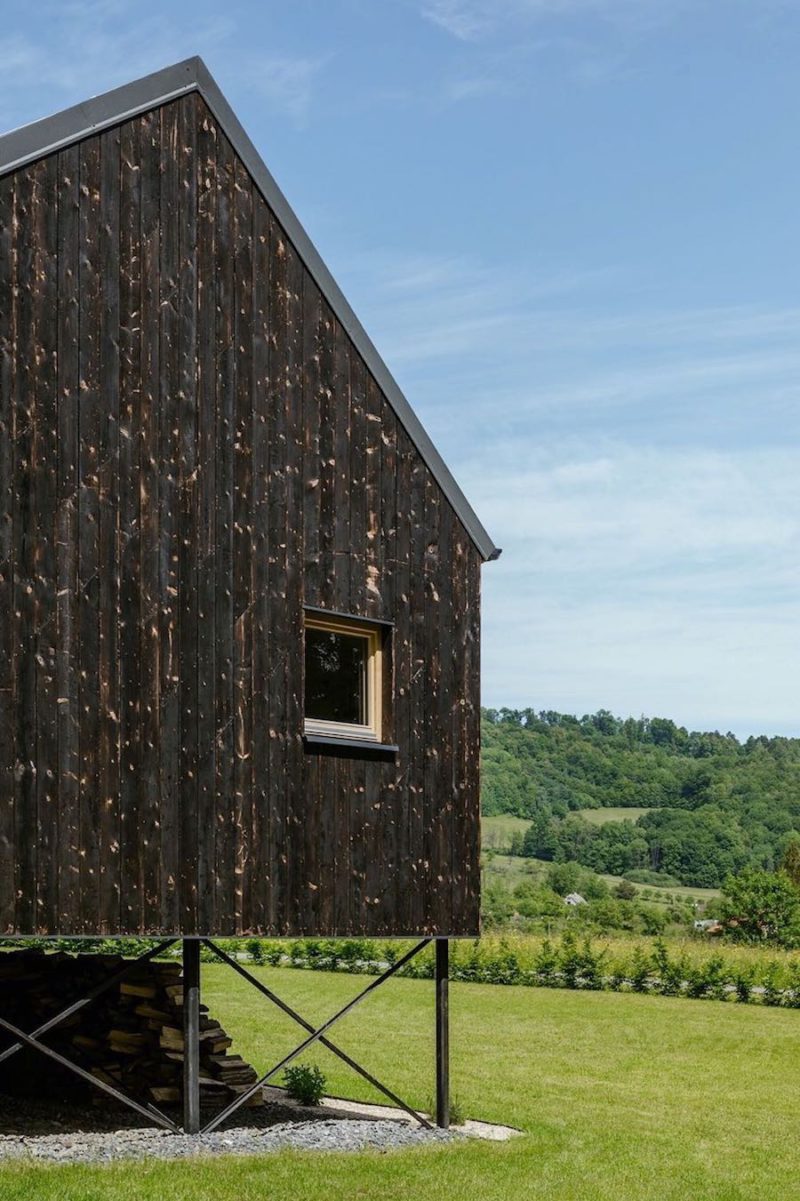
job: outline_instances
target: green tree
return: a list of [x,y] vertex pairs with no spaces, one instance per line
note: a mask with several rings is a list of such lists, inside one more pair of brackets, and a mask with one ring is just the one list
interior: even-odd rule
[[737,876],[729,876],[723,885],[724,898],[722,908],[723,919],[731,935],[743,941],[772,941],[792,946],[800,935],[800,894],[784,871],[774,873],[748,867]]
[[782,871],[786,873],[789,878],[796,889],[800,890],[800,837],[793,835],[787,845],[784,851],[780,866]]
[[510,841],[509,850],[509,854],[512,856],[522,856],[524,853],[524,842],[522,833],[518,831],[513,833]]
[[[773,870],[779,866],[800,825],[800,739],[752,737],[741,743],[732,735],[718,732],[688,732],[667,718],[620,719],[605,710],[581,718],[546,710],[504,708],[484,711],[482,725],[482,803],[484,814],[514,814],[532,824],[524,838],[525,855],[557,862],[575,861],[595,871],[618,875],[644,870],[667,874],[693,887],[719,887],[724,879],[747,867]],[[641,807],[649,811],[637,820],[592,825],[582,816],[585,809]]]
[[579,864],[571,862],[553,864],[549,869],[547,875],[547,885],[554,892],[563,897],[577,889],[581,875],[581,870]]

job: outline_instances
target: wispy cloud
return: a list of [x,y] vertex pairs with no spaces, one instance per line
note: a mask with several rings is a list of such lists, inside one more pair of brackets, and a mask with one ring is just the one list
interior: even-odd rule
[[272,109],[285,112],[298,124],[303,124],[309,116],[318,75],[330,60],[329,55],[314,57],[269,56],[254,59],[246,57],[237,70],[238,77],[245,80],[254,92],[264,98]]
[[422,14],[429,20],[456,38],[467,41],[474,40],[492,28],[495,20],[491,13],[491,6],[466,0],[428,0],[422,6]]
[[[270,108],[301,124],[307,117],[312,101],[317,75],[328,59],[318,56],[258,52],[257,48],[241,47],[240,25],[224,13],[197,17],[188,44],[184,14],[164,8],[134,10],[119,0],[69,0],[43,7],[48,22],[47,35],[40,38],[22,35],[8,37],[0,45],[0,108],[9,115],[8,128],[21,120],[36,119],[59,105],[84,99],[89,86],[95,94],[180,60],[192,53],[202,53],[220,75],[260,96]],[[56,97],[40,111],[31,109],[31,95]]]
[[628,445],[617,438],[602,446],[600,455],[589,445],[562,450],[552,444],[528,448],[523,461],[513,462],[510,446],[498,459],[489,457],[484,465],[483,480],[475,485],[486,521],[512,538],[517,546],[535,544],[538,563],[547,570],[570,553],[570,572],[641,575],[668,563],[681,564],[680,574],[703,572],[712,559],[717,565],[729,556],[751,562],[755,556],[775,557],[775,567],[782,575],[787,569],[800,587],[800,561],[795,556],[800,547],[800,475],[796,468],[797,449],[777,447],[727,451]]
[[605,294],[625,295],[625,280],[611,274],[565,271],[533,282],[513,269],[450,258],[383,257],[351,261],[348,290],[359,293],[358,308],[494,539],[505,548],[502,560],[485,569],[485,696],[488,703],[533,704],[583,711],[606,704],[628,713],[634,696],[643,710],[674,715],[695,726],[726,724],[741,732],[784,728],[791,713],[800,601],[800,475],[796,466],[800,435],[800,311],[745,304],[673,310],[643,309],[632,286],[630,306],[604,312]]
[[8,73],[12,73],[16,76],[23,75],[34,70],[39,54],[38,49],[24,37],[12,36],[0,42],[0,78]]
[[731,727],[740,733],[786,730],[794,710],[800,583],[800,493],[795,448],[728,452],[633,448],[622,442],[608,443],[601,458],[565,456],[554,445],[533,454],[535,464],[510,476],[487,455],[483,479],[472,481],[471,495],[491,530],[505,536],[507,555],[484,572],[484,692],[489,703],[538,704],[582,712],[605,706],[629,713],[637,697],[639,710],[673,716],[695,728]]
[[545,18],[596,15],[615,21],[621,20],[640,26],[662,21],[669,12],[686,6],[683,0],[608,0],[424,0],[420,9],[424,17],[457,39],[464,41],[477,41],[494,32],[510,25],[540,21]]
[[[770,421],[797,429],[800,409],[800,309],[739,305],[660,311],[640,307],[633,287],[629,307],[604,312],[605,296],[625,294],[625,282],[612,272],[565,270],[531,279],[530,274],[455,258],[402,258],[388,255],[346,258],[340,272],[381,349],[403,383],[427,411],[429,421],[448,441],[458,437],[458,457],[466,459],[471,445],[484,446],[484,414],[491,407],[495,431],[515,440],[537,420],[540,436],[564,438],[576,424],[599,432],[625,418],[628,439],[668,436],[671,441],[728,441],[755,427],[759,442],[770,436]],[[454,434],[449,416],[454,395],[459,398],[461,436]]]
[[484,74],[453,79],[444,83],[444,94],[446,99],[456,102],[484,99],[489,96],[506,96],[513,95],[518,89],[518,82],[512,78],[499,75]]

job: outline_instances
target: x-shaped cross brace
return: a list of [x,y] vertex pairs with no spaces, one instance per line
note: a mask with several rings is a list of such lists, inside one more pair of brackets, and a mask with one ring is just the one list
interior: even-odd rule
[[319,1042],[357,1072],[372,1085],[426,1128],[430,1128],[429,1122],[325,1036],[326,1032],[365,998],[370,993],[398,971],[431,942],[429,938],[424,939],[392,965],[320,1027],[316,1028],[210,940],[205,938],[201,941],[219,958],[231,967],[308,1032],[309,1036],[298,1046],[219,1113],[204,1128],[202,1133],[207,1133],[217,1128],[266,1083],[294,1059],[315,1042]]

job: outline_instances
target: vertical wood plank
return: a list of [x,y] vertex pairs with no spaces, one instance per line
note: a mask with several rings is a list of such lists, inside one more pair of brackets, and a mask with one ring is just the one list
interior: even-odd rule
[[[329,304],[322,298],[320,309],[318,344],[319,377],[318,388],[318,435],[317,439],[318,461],[318,504],[316,509],[318,562],[315,586],[318,606],[336,609],[335,565],[336,523],[335,499],[336,495],[336,467],[337,405],[341,402],[336,388],[342,377],[337,372],[337,324]],[[306,596],[314,595],[313,581],[309,581]],[[348,396],[343,398],[346,414],[348,407]]]
[[58,255],[57,158],[51,155],[35,166],[39,190],[34,215],[34,294],[36,418],[32,468],[34,475],[36,522],[34,558],[36,693],[36,774],[38,847],[36,924],[40,932],[47,933],[58,927],[58,871],[53,869],[59,855],[58,808],[57,615],[55,560],[57,489],[58,281]]
[[287,717],[288,658],[287,621],[289,490],[289,427],[286,394],[288,373],[289,313],[288,276],[288,242],[272,216],[270,222],[269,335],[269,399],[268,416],[269,468],[267,501],[270,536],[268,550],[268,660],[267,693],[269,706],[268,743],[270,877],[271,883],[268,916],[270,928],[279,935],[289,930],[288,888],[289,811],[286,772],[289,759]]
[[458,700],[453,673],[452,646],[454,626],[457,619],[453,609],[452,566],[452,510],[434,482],[432,489],[439,511],[437,561],[430,587],[432,602],[438,610],[438,646],[440,681],[436,698],[437,703],[432,726],[437,752],[432,764],[435,768],[433,791],[435,800],[431,823],[432,845],[431,857],[435,864],[434,876],[438,903],[436,914],[437,928],[443,935],[452,931],[452,851],[455,802],[452,767],[453,743],[453,712]]
[[180,484],[180,236],[186,217],[182,201],[179,140],[179,105],[175,102],[160,109],[160,180],[159,425],[157,459],[159,475],[158,514],[158,616],[160,651],[159,779],[161,844],[160,927],[167,930],[180,929],[180,811],[182,682],[180,672]]
[[304,288],[306,280],[302,264],[292,246],[288,244],[286,275],[288,312],[287,316],[286,403],[288,418],[286,455],[287,493],[286,625],[286,700],[285,721],[287,760],[284,786],[287,793],[288,869],[290,917],[296,930],[302,932],[308,929],[305,917],[308,895],[308,881],[304,863],[306,814],[304,780],[306,763],[302,739],[303,723],[303,616],[305,547],[302,515],[304,502],[303,453],[304,446],[303,409]]
[[409,499],[410,542],[411,646],[411,671],[408,702],[410,735],[410,746],[408,754],[408,800],[410,823],[410,878],[413,891],[411,917],[413,930],[429,932],[430,927],[427,917],[427,874],[428,868],[425,817],[425,749],[429,739],[426,724],[426,701],[428,658],[425,579],[426,531],[424,522],[426,471],[416,455],[412,451]]
[[365,615],[381,619],[384,615],[383,598],[384,576],[384,550],[381,534],[381,514],[382,454],[381,395],[372,376],[368,374],[366,384],[366,462],[365,485],[366,494],[365,595]]
[[397,827],[395,897],[395,919],[399,930],[414,931],[414,889],[408,882],[416,878],[416,863],[414,855],[414,807],[412,803],[414,778],[411,767],[416,748],[412,726],[413,668],[411,600],[412,513],[411,490],[413,451],[402,431],[397,432],[397,496],[403,500],[398,501],[394,607],[396,623],[392,641],[393,677],[391,684],[394,699],[391,736],[399,747],[397,775]]
[[59,828],[58,890],[59,894],[59,931],[79,930],[80,912],[80,768],[79,745],[80,717],[79,695],[78,562],[78,467],[80,380],[79,345],[80,214],[80,164],[78,148],[72,147],[58,154],[59,195],[58,200],[58,507],[56,560],[58,661],[57,666]]
[[14,611],[14,555],[16,543],[14,529],[16,459],[14,450],[16,425],[15,408],[17,357],[16,313],[16,239],[14,175],[0,180],[0,604],[6,619],[0,623],[0,932],[9,933],[16,929],[15,859],[16,855],[14,796],[16,681],[16,651]]
[[178,890],[180,929],[186,933],[198,933],[198,804],[198,722],[199,694],[198,673],[200,540],[197,377],[198,247],[197,168],[197,97],[189,97],[177,105],[177,121],[179,250],[178,273],[179,296],[178,319],[178,457],[179,521],[177,550],[178,564],[180,715],[179,809],[180,851]]
[[146,794],[143,788],[142,689],[140,642],[141,535],[139,505],[140,495],[142,324],[141,319],[142,283],[142,158],[141,121],[126,123],[120,131],[120,407],[118,478],[119,515],[118,519],[119,607],[120,840],[121,930],[139,932],[143,927],[143,858],[146,850],[141,836],[140,809]]
[[255,932],[265,933],[270,925],[268,895],[273,886],[269,808],[271,801],[270,772],[270,700],[269,691],[270,661],[276,650],[270,640],[270,554],[273,538],[269,523],[271,362],[270,357],[271,314],[270,303],[270,260],[271,254],[269,213],[254,191],[253,205],[253,339],[251,431],[252,453],[252,545],[250,586],[252,601],[252,766],[250,919],[247,926]]
[[233,339],[235,163],[227,139],[219,137],[217,148],[217,320],[216,339],[217,353],[216,499],[215,614],[216,673],[215,878],[217,927],[233,931],[235,923],[234,879],[235,849],[232,815],[234,787],[234,693],[233,598],[232,594],[233,548],[234,458],[233,445],[236,353]]
[[302,515],[304,555],[303,568],[305,596],[320,604],[320,479],[321,471],[320,448],[321,408],[320,364],[321,342],[321,297],[316,284],[303,270],[297,260],[296,252],[292,250],[291,259],[303,281],[302,296],[302,310],[297,314],[300,327],[298,344],[301,349],[301,370],[302,406],[296,411],[297,435],[302,451],[301,467],[303,487]]
[[98,433],[98,628],[98,769],[95,802],[99,807],[98,895],[100,932],[114,933],[120,930],[120,914],[119,701],[119,565],[118,561],[120,372],[120,131],[112,129],[100,136],[100,205],[98,239],[98,264],[102,274],[102,306],[100,314],[98,382],[102,416]]
[[95,138],[81,144],[80,179],[80,394],[79,427],[78,562],[80,665],[80,749],[81,931],[91,933],[99,921],[100,819],[98,800],[98,760],[100,693],[99,663],[100,639],[99,607],[100,583],[99,536],[99,475],[102,408],[100,389],[101,316],[103,301],[99,237],[101,177],[100,140]]
[[253,610],[251,589],[252,567],[252,501],[253,271],[253,241],[252,188],[243,166],[237,160],[234,179],[234,295],[235,399],[233,434],[234,467],[233,486],[233,559],[234,673],[234,783],[235,929],[240,933],[250,926],[253,862],[252,829],[252,736],[252,700]]
[[456,917],[460,933],[477,933],[480,925],[480,796],[480,621],[481,561],[475,548],[470,546],[465,580],[466,602],[461,625],[464,637],[465,674],[464,679],[464,748],[463,752],[464,790],[463,819],[467,832],[465,900],[461,915]]
[[216,356],[217,295],[216,291],[217,247],[217,128],[206,107],[195,99],[198,123],[197,140],[197,198],[198,210],[197,257],[198,308],[197,317],[197,368],[199,513],[197,664],[198,746],[198,850],[197,873],[199,932],[210,933],[216,929],[216,722],[216,471],[217,447],[216,400],[217,371]]
[[[449,770],[453,806],[448,853],[451,883],[451,905],[452,919],[450,933],[461,933],[467,904],[466,886],[471,873],[469,832],[471,822],[466,755],[468,740],[466,705],[466,637],[451,638],[450,647],[450,663],[446,669],[452,682],[451,736],[452,742]],[[452,527],[451,620],[458,626],[462,625],[467,605],[467,573],[469,569],[468,550],[463,529],[455,520]]]
[[36,931],[37,847],[35,772],[36,736],[36,662],[30,651],[35,639],[34,551],[37,525],[32,464],[36,418],[33,347],[35,334],[33,313],[34,277],[33,209],[38,200],[38,182],[33,171],[19,173],[15,186],[14,224],[16,241],[16,346],[14,442],[16,460],[13,528],[15,580],[12,611],[15,628],[15,680],[16,692],[14,716],[16,752],[15,773],[15,880],[17,929]]
[[142,849],[142,923],[144,931],[155,932],[163,928],[161,855],[162,831],[160,804],[161,639],[160,634],[161,610],[159,529],[160,487],[159,421],[160,417],[160,265],[161,122],[157,112],[141,116],[137,129],[141,170],[140,244],[141,264],[141,298],[140,302],[141,356],[139,503],[139,521],[141,552],[141,581],[139,590],[141,773],[139,793],[139,838]]
[[334,465],[335,479],[332,503],[334,534],[333,548],[334,560],[334,576],[331,606],[338,611],[347,612],[350,606],[351,553],[350,500],[351,481],[350,372],[351,343],[338,320],[334,327],[335,348],[334,353]]
[[[325,437],[323,426],[327,413],[321,373],[322,368],[323,318],[321,296],[316,284],[303,272],[302,337],[298,340],[302,348],[302,404],[293,413],[296,429],[296,441],[301,448],[303,559],[302,599],[315,605],[324,604],[321,553],[324,537],[321,527],[321,502],[323,467],[321,448]],[[310,931],[318,929],[320,896],[319,862],[321,842],[324,836],[323,825],[324,806],[320,798],[320,765],[315,756],[305,760],[304,798],[293,792],[292,803],[293,825],[293,864],[297,871],[292,880],[299,925]],[[294,655],[289,646],[290,661]]]
[[351,471],[349,512],[351,553],[350,564],[350,611],[355,615],[364,616],[366,612],[367,574],[366,559],[367,549],[367,434],[366,393],[367,385],[366,370],[362,359],[356,354],[352,354],[350,364],[350,467]]

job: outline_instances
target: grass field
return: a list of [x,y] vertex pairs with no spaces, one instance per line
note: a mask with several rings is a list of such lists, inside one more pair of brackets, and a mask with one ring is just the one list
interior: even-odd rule
[[[798,1195],[800,1096],[796,1083],[800,1038],[800,1015],[796,1012],[602,993],[593,994],[470,985],[452,985],[453,1089],[468,1115],[520,1126],[526,1135],[502,1146],[479,1143],[423,1151],[331,1156],[291,1153],[257,1159],[102,1167],[20,1167],[0,1169],[0,1199],[7,1201],[247,1201],[268,1197],[272,1201],[373,1201],[460,1201],[473,1196],[483,1201],[784,1201]],[[432,984],[398,979],[343,1021],[335,1039],[416,1104],[425,1104],[433,1086]],[[205,998],[237,1039],[237,1048],[263,1068],[300,1037],[284,1018],[228,970],[204,967]],[[325,1018],[366,982],[354,977],[262,968],[264,979],[312,1020]],[[323,1052],[309,1056],[325,1067],[332,1090],[365,1099],[370,1090]]]
[[605,808],[587,809],[579,811],[579,816],[593,825],[602,825],[611,822],[630,821],[634,822],[641,816],[649,812],[648,808],[626,807],[607,807]]
[[495,816],[482,816],[481,821],[481,835],[484,848],[501,851],[509,849],[512,836],[517,833],[524,835],[531,823],[527,820],[510,815],[497,815]]
[[[530,824],[528,820],[511,815],[482,816],[481,823],[483,846],[489,849],[508,850],[512,836],[517,833],[524,834]],[[651,810],[646,808],[634,807],[608,807],[576,811],[579,816],[594,825],[599,825],[627,820],[634,821]]]
[[[484,878],[486,883],[490,883],[494,880],[502,880],[512,888],[523,880],[544,881],[550,865],[543,860],[496,854],[487,859],[484,869]],[[634,885],[640,893],[648,893],[651,900],[656,903],[668,904],[671,898],[691,898],[702,903],[720,895],[720,890],[677,885],[665,888],[642,884]],[[612,887],[620,882],[621,877],[603,873],[602,878]]]
[[[779,987],[787,987],[792,967],[800,962],[799,951],[779,948],[772,945],[764,946],[730,943],[702,937],[685,936],[665,938],[669,953],[673,959],[685,959],[690,965],[698,967],[708,962],[711,957],[722,956],[727,967],[734,969],[751,969],[759,981],[770,964],[776,965],[779,975]],[[539,934],[504,930],[481,935],[479,950],[488,957],[499,954],[504,951],[513,953],[522,968],[531,970],[535,965],[535,958],[547,936],[543,933]],[[653,954],[656,938],[647,935],[628,933],[597,933],[591,935],[592,947],[596,953],[605,953],[608,963],[629,962],[636,949],[649,956]],[[472,944],[459,943],[453,954],[454,961],[460,957],[462,949],[471,948]],[[554,933],[549,941],[558,943],[560,933]]]

